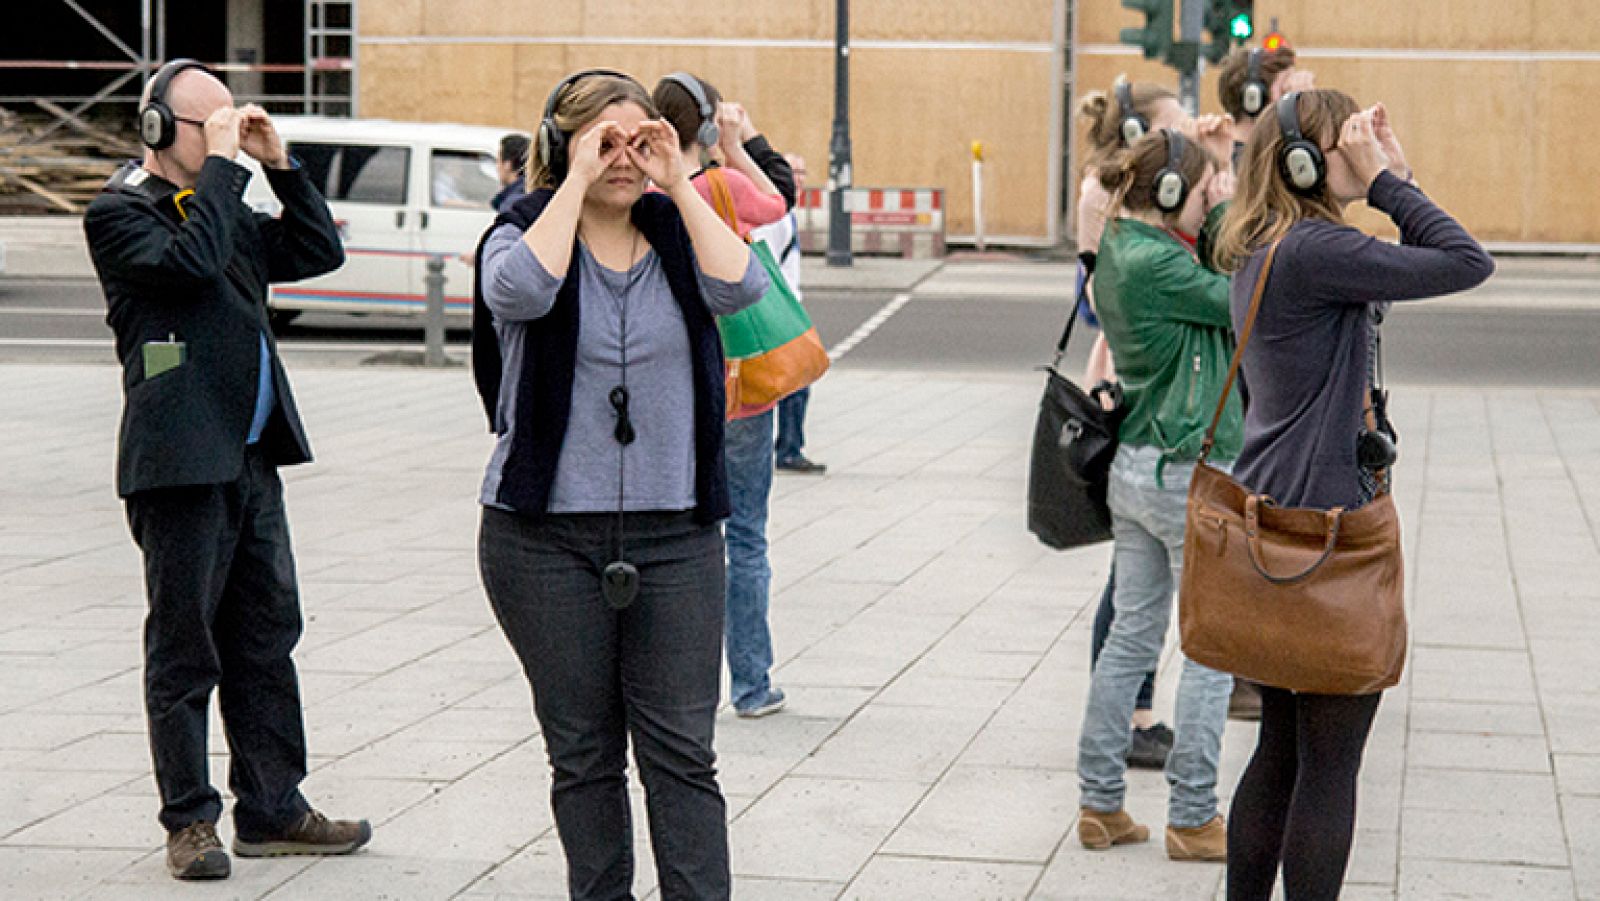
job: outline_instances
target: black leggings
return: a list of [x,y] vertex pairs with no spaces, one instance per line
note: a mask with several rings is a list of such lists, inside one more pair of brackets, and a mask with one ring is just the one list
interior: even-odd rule
[[1353,838],[1358,777],[1364,749],[1381,695],[1343,696],[1296,694],[1287,690],[1263,686],[1259,742],[1234,796],[1228,827],[1227,901],[1269,901],[1281,862],[1286,901],[1319,901],[1338,898]]

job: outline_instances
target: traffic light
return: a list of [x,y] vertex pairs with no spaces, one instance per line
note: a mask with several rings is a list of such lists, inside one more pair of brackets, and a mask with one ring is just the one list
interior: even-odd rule
[[1120,42],[1142,48],[1144,59],[1165,59],[1169,57],[1173,41],[1173,0],[1121,0],[1122,7],[1143,13],[1147,21],[1143,28],[1125,28],[1120,30]]
[[1246,42],[1254,34],[1253,11],[1253,0],[1207,0],[1204,20],[1206,29],[1210,32],[1211,40],[1204,46],[1204,54],[1207,60],[1214,64],[1224,59],[1232,47]]

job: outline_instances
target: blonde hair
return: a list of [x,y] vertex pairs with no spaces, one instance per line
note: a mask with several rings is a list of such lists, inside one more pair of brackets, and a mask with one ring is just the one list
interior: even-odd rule
[[[643,109],[649,118],[660,118],[657,108],[644,88],[632,79],[603,74],[597,74],[584,77],[565,88],[558,99],[553,115],[556,125],[568,138],[565,149],[569,164],[573,145],[572,136],[598,117],[604,109],[615,104],[632,103]],[[528,189],[555,188],[559,183],[554,174],[541,158],[537,146],[528,161]]]
[[[1136,212],[1158,209],[1155,200],[1157,176],[1166,168],[1168,160],[1168,128],[1148,133],[1120,156],[1116,165],[1101,169],[1098,176],[1102,186],[1111,196],[1106,208],[1108,219],[1124,208]],[[1189,186],[1191,192],[1199,190],[1208,168],[1219,165],[1212,154],[1193,140],[1184,138],[1177,168]],[[1179,211],[1162,211],[1164,220],[1175,218]]]
[[[1112,92],[1092,91],[1079,101],[1077,115],[1086,122],[1086,133],[1091,145],[1089,154],[1084,167],[1086,171],[1099,171],[1114,166],[1114,160],[1124,149],[1120,138],[1121,118],[1119,106],[1114,97],[1115,86]],[[1155,104],[1164,99],[1176,99],[1176,94],[1157,83],[1132,83],[1130,90],[1133,111],[1150,120]],[[1126,78],[1120,75],[1115,84],[1125,83]]]
[[[1247,142],[1240,161],[1237,192],[1225,216],[1215,250],[1215,263],[1225,271],[1237,270],[1253,252],[1282,238],[1297,221],[1314,218],[1343,224],[1342,207],[1325,182],[1314,194],[1300,194],[1291,189],[1281,172],[1278,162],[1285,142],[1274,105],[1263,111],[1262,119]],[[1301,91],[1296,107],[1302,136],[1322,148],[1335,143],[1345,120],[1359,111],[1353,98],[1336,90]]]

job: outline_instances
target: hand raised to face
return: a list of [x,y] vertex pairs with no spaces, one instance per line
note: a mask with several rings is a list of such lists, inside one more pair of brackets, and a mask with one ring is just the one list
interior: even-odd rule
[[615,121],[607,120],[597,124],[583,133],[575,143],[571,151],[568,177],[578,179],[586,186],[600,179],[606,170],[625,154],[632,136]]
[[687,179],[689,172],[680,149],[678,134],[671,124],[663,120],[647,120],[639,125],[637,131],[625,145],[628,157],[656,186],[665,191],[669,191],[679,183]]
[[1352,114],[1342,125],[1336,152],[1342,154],[1363,186],[1369,186],[1390,163],[1376,135],[1374,127],[1374,111],[1370,110]]

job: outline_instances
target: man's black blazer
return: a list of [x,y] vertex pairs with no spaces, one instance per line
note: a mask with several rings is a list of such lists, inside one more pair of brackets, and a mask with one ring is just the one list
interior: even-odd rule
[[[284,210],[280,219],[254,213],[242,201],[250,171],[215,155],[205,161],[192,196],[179,205],[173,185],[131,164],[118,172],[87,210],[84,225],[91,254],[104,291],[123,373],[125,402],[119,436],[117,491],[122,497],[155,488],[228,482],[240,474],[257,395],[261,336],[266,335],[278,403],[262,436],[260,445],[275,465],[308,462],[311,452],[266,318],[267,283],[298,280],[330,272],[344,263],[342,243],[323,197],[299,168],[265,173]],[[186,345],[182,365],[146,377],[144,345],[172,340]]]

